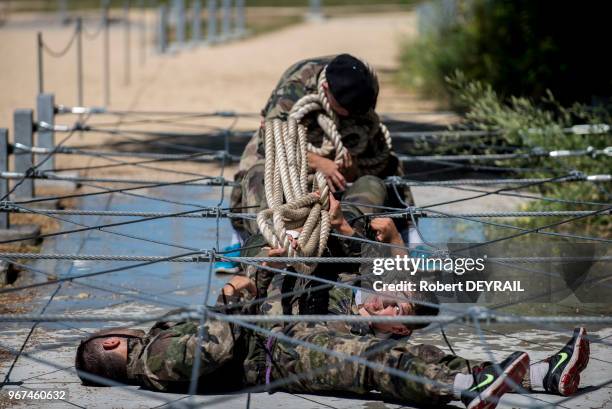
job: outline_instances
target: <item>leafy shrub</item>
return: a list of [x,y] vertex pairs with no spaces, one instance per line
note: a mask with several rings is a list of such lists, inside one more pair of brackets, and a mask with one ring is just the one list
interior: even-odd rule
[[[558,103],[550,92],[537,104],[525,97],[509,97],[506,101],[493,90],[492,86],[481,82],[468,80],[464,74],[458,71],[446,79],[447,84],[458,102],[466,107],[465,122],[470,125],[479,129],[497,130],[501,132],[501,138],[507,145],[522,147],[521,151],[528,151],[534,148],[541,148],[545,150],[581,150],[591,146],[596,150],[605,149],[609,144],[609,133],[580,135],[564,131],[575,123],[590,124],[612,124],[611,112],[601,108],[593,109],[577,103],[568,108]],[[612,158],[603,153],[594,157],[587,155],[563,158],[535,157],[522,164],[532,169],[548,169],[548,172],[534,170],[523,176],[548,178],[554,175],[567,175],[577,171],[587,175],[600,174],[609,174],[612,170]],[[551,198],[567,199],[587,202],[610,203],[612,183],[569,182],[571,183],[547,183],[538,187],[538,193]],[[536,200],[527,205],[525,210],[596,210],[602,207],[585,204],[580,205],[551,201]],[[583,229],[607,236],[612,236],[610,216],[583,218],[578,224]],[[498,165],[507,166],[508,162],[499,161]],[[576,225],[572,224],[570,228],[574,229]]]
[[[443,79],[459,68],[469,79],[482,81],[489,84],[502,96],[518,95],[539,99],[545,97],[548,89],[555,90],[557,99],[567,105],[576,101],[589,104],[608,101],[612,95],[612,60],[605,57],[605,39],[609,38],[608,19],[612,2],[588,1],[581,3],[522,0],[511,1],[497,0],[473,0],[468,2],[457,0],[454,20],[433,28],[426,27],[425,34],[403,46],[400,77],[404,83],[415,86],[427,94],[448,96],[448,88]],[[442,3],[432,1],[434,5]],[[443,13],[440,6],[438,13]]]

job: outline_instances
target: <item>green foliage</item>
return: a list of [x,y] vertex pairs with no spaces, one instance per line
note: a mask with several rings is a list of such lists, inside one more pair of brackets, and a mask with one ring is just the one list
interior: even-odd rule
[[[500,130],[503,141],[509,145],[523,147],[523,150],[540,147],[546,150],[581,150],[590,146],[596,149],[605,149],[609,144],[609,134],[577,135],[563,131],[575,123],[590,124],[612,123],[611,112],[603,109],[594,110],[580,104],[575,104],[568,108],[561,106],[549,92],[538,104],[524,97],[511,97],[505,100],[498,95],[490,85],[477,81],[469,81],[462,72],[457,72],[445,79],[458,102],[467,107],[465,119],[468,124],[480,129]],[[595,157],[583,156],[560,158],[538,157],[523,163],[531,168],[548,168],[551,172],[537,171],[528,173],[524,177],[551,177],[551,175],[566,175],[573,171],[580,171],[587,175],[600,174],[609,174],[612,170],[612,157],[600,155]],[[609,203],[611,197],[609,191],[612,187],[611,182],[597,183],[577,182],[579,183],[548,183],[537,188],[537,192],[548,197],[592,202]],[[525,209],[530,210],[594,210],[598,207],[586,205],[577,205],[537,200],[530,203]],[[612,235],[609,215],[582,219],[578,225],[586,231],[593,231],[608,236]],[[507,166],[507,162],[498,162],[502,166]],[[528,225],[532,224],[528,221],[524,221]],[[546,110],[543,106],[552,108]],[[572,230],[577,225],[572,224]]]
[[[509,1],[499,0],[480,0],[466,1],[456,0],[457,12],[443,24],[425,21],[427,31],[414,42],[406,43],[403,47],[400,79],[408,85],[415,86],[427,94],[448,96],[448,89],[443,79],[458,69],[465,73],[467,78],[488,83],[502,96],[518,95],[539,99],[545,97],[547,88],[555,90],[557,99],[567,105],[577,101],[589,104],[603,100],[608,100],[612,94],[612,63],[602,53],[606,46],[601,41],[609,36],[607,20],[612,3],[589,1],[580,7],[570,2],[559,2],[524,0]],[[434,0],[429,2],[437,15],[445,15],[440,3]]]
[[420,38],[419,41],[406,43],[400,56],[400,64],[401,68],[398,74],[400,82],[413,88],[420,90],[424,95],[441,99],[449,97],[444,78],[459,67],[464,67],[463,61],[474,43],[469,32],[455,27],[445,41],[441,41],[439,34],[431,33]]

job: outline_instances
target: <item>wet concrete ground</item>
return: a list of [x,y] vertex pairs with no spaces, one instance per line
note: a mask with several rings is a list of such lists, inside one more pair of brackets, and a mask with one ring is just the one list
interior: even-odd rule
[[[27,402],[28,407],[54,408],[75,407],[116,408],[149,408],[165,406],[185,406],[191,402],[218,408],[271,407],[298,409],[323,408],[364,408],[368,409],[410,407],[377,400],[375,394],[365,399],[277,393],[270,395],[266,393],[198,396],[191,399],[184,395],[148,392],[135,387],[94,388],[82,386],[74,372],[74,353],[79,339],[102,326],[109,327],[124,324],[118,322],[37,324],[9,377],[9,384],[2,391],[0,406],[21,404],[5,397],[8,390],[64,389],[68,392],[66,400],[57,402]],[[208,281],[209,265],[205,263],[157,263],[120,272],[79,279],[59,285],[51,285],[39,290],[31,311],[38,312],[46,306],[45,313],[112,314],[151,314],[164,312],[177,306],[201,304]],[[220,219],[218,227],[215,219],[182,219],[172,218],[110,228],[114,232],[141,236],[148,239],[197,248],[223,247],[229,242],[231,229],[228,220]],[[50,238],[45,241],[43,252],[62,253],[143,255],[175,255],[189,250],[142,241],[95,230]],[[484,326],[484,337],[495,358],[500,359],[515,350],[529,350],[532,361],[540,360],[560,349],[571,333],[570,327],[542,326],[535,328]],[[582,379],[582,395],[576,399],[555,406],[565,408],[612,408],[612,390],[609,385],[595,390],[594,386],[612,378],[612,349],[604,343],[612,342],[612,328],[592,328],[590,333],[603,341],[592,345],[591,361]],[[192,209],[189,207],[116,193],[107,195],[84,198],[78,206],[84,209],[115,210],[139,210],[176,212]],[[219,188],[164,187],[139,191],[143,194],[184,202],[195,202],[204,206],[213,206],[219,203]],[[463,325],[446,328],[452,346],[459,355],[480,360],[491,359],[472,326]],[[133,263],[123,262],[58,262],[40,261],[33,266],[59,277],[80,275]],[[535,400],[525,396],[507,394],[499,407],[516,408],[561,401],[560,397],[543,394],[531,395]],[[27,324],[1,325],[2,343],[19,350],[32,327]],[[431,343],[449,351],[437,329],[413,334],[414,343]],[[68,219],[84,224],[93,225],[114,222],[119,218],[75,216]],[[225,278],[212,277],[211,288],[217,290]],[[8,369],[9,358],[0,369],[3,379]],[[62,222],[62,229],[74,228],[68,223]],[[46,280],[45,276],[32,276],[32,280]],[[449,407],[463,407],[458,401]],[[215,243],[218,230],[220,243]]]

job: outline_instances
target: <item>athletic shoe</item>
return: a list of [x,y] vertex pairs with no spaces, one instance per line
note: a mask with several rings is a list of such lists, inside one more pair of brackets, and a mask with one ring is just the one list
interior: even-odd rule
[[[522,380],[529,367],[529,357],[527,353],[518,351],[512,354],[499,364],[497,368],[492,364],[485,364],[481,367],[477,367],[473,369],[474,382],[472,387],[462,393],[461,399],[468,409],[492,409],[496,407],[501,397],[507,392],[512,392],[516,385],[521,385]],[[497,372],[501,367],[501,375]]]
[[580,381],[580,374],[586,367],[589,361],[590,349],[590,343],[587,337],[587,333],[585,328],[581,327],[575,329],[571,340],[556,354],[548,358],[549,369],[543,381],[543,385],[545,390],[552,393],[557,393],[566,396],[573,394],[578,388]]
[[[216,273],[235,274],[240,271],[240,265],[238,262],[226,261],[215,261],[214,272]],[[240,244],[236,242],[236,244],[228,246],[223,249],[223,254],[232,257],[238,257],[240,254]]]

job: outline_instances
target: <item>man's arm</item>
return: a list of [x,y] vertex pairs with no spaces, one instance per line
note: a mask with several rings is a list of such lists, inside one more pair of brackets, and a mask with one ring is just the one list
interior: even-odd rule
[[198,377],[209,374],[226,364],[234,358],[234,342],[239,335],[232,332],[236,329],[230,324],[223,321],[206,319],[200,332],[198,321],[191,321],[183,322],[161,331],[146,345],[135,363],[133,371],[140,384],[146,388],[161,391],[182,391],[186,388],[190,381],[197,349],[201,349]]

